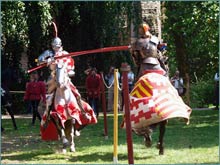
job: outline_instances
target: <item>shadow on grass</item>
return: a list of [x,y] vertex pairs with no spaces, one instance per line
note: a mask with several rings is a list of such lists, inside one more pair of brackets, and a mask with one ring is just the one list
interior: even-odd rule
[[30,152],[22,153],[14,155],[4,156],[1,157],[2,160],[8,160],[6,159],[11,160],[13,160],[20,161],[18,160],[22,161],[20,160],[30,161],[36,159],[36,157],[38,157],[42,155],[44,156],[54,154],[52,151],[45,152],[39,151],[41,152],[37,151],[32,151]]
[[[175,119],[170,119],[166,128],[165,137],[164,135],[165,148],[179,149],[190,148],[188,149],[195,148],[207,148],[217,146],[219,145],[219,116],[218,111],[209,110],[206,110],[202,111],[193,111],[190,118],[190,124],[186,126],[182,119],[174,118]],[[154,131],[153,136],[153,143],[157,143],[159,135],[159,130],[158,128]]]
[[[78,156],[74,156],[69,160],[72,162],[76,162],[78,161],[86,163],[90,163],[92,159],[92,162],[98,162],[96,163],[103,162],[111,162],[109,163],[113,162],[113,153],[111,152],[107,152],[109,153],[96,153],[86,154]],[[128,161],[128,157],[127,153],[123,154],[120,154],[119,152],[118,156],[118,160],[123,161]],[[153,156],[148,156],[142,157],[144,156],[138,157],[140,156],[134,156],[134,160],[145,160],[155,157]]]
[[[25,160],[25,162],[31,161],[35,161],[40,158],[41,162],[47,161],[49,160],[53,160],[53,163],[64,158],[61,157],[68,157],[68,161],[73,163],[80,162],[86,163],[97,162],[97,163],[102,162],[107,162],[111,163],[113,160],[113,154],[112,152],[104,153],[97,153],[85,154],[81,155],[73,154],[73,155],[69,153],[69,154],[64,155],[61,153],[60,152],[60,156],[50,156],[55,153],[53,152],[48,152],[50,151],[45,152],[39,151],[32,151],[32,152],[16,154],[17,155],[3,156],[2,156],[1,160],[23,161]],[[118,159],[121,161],[128,161],[128,157],[127,154],[118,154]],[[137,160],[146,160],[154,157],[155,156],[151,156],[141,157],[135,156],[134,159]]]
[[[193,111],[191,117],[191,123],[187,126],[179,119],[170,119],[166,131],[164,139],[165,143],[165,149],[175,149],[175,150],[187,148],[207,148],[219,145],[219,129],[218,112],[209,110],[207,111]],[[8,145],[12,149],[2,152],[2,160],[21,160],[30,161],[38,159],[39,156],[44,161],[54,159],[54,162],[63,158],[58,155],[53,151],[61,147],[61,142],[47,143],[49,142],[42,142],[39,135],[39,124],[35,127],[30,127],[29,123],[30,119],[17,119],[19,130],[13,131],[12,125],[10,120],[3,119],[3,122],[6,129],[6,132],[2,134],[2,145],[6,150],[8,146],[4,146],[4,143]],[[101,115],[98,124],[89,126],[82,130],[82,133],[80,137],[75,139],[76,143],[76,148],[82,151],[95,146],[100,147],[101,145],[108,147],[113,145],[113,115],[108,115],[108,125],[109,139],[107,140],[101,135],[104,128],[103,119]],[[83,161],[81,162],[89,163],[92,158],[92,162],[111,162],[113,159],[113,154],[111,151],[103,152],[100,148],[100,152],[94,151],[90,151],[90,154],[86,153],[81,155],[76,154],[66,155],[69,157],[69,161],[74,162]],[[119,144],[123,146],[127,146],[126,137],[126,131],[119,128]],[[140,145],[144,145],[143,138],[134,134],[133,135],[133,142],[136,146]],[[159,134],[158,127],[153,135],[153,147],[157,143]],[[154,158],[154,155],[149,155],[144,157],[135,155],[135,160],[149,159]],[[127,151],[123,154],[119,154],[118,156],[121,161],[127,161]],[[122,120],[122,114],[119,117],[119,124]],[[151,152],[150,148],[146,148],[146,152]],[[21,150],[21,154],[17,152]],[[52,154],[52,158],[48,156]]]

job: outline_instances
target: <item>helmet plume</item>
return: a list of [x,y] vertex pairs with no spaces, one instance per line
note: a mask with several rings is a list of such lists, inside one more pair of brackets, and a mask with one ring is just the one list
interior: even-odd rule
[[56,38],[58,36],[58,32],[57,27],[55,23],[56,22],[52,22],[53,26],[54,26],[55,36]]

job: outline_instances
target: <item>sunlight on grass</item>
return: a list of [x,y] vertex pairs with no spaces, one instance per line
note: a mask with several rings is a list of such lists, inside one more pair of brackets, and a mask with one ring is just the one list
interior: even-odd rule
[[[67,155],[62,154],[61,149],[62,145],[60,141],[54,141],[50,142],[42,141],[39,135],[39,123],[34,127],[29,127],[29,119],[17,119],[19,130],[15,131],[12,131],[12,125],[10,120],[3,119],[4,126],[6,130],[2,135],[2,148],[1,163],[4,164],[88,164],[113,164],[113,118],[112,114],[108,114],[108,139],[106,140],[103,135],[103,131],[104,127],[103,122],[103,115],[100,116],[98,124],[88,126],[81,131],[81,136],[75,138],[76,151],[75,153],[67,152]],[[159,157],[159,152],[156,146],[158,139],[159,132],[157,128],[152,136],[153,140],[153,144],[151,148],[146,148],[142,137],[133,134],[133,146],[134,164],[141,164],[201,164],[199,163],[215,164],[219,162],[219,139],[218,112],[214,111],[193,111],[191,118],[191,123],[187,126],[179,119],[170,119],[166,129],[165,140],[165,155]],[[118,155],[118,162],[121,164],[127,164],[128,162],[126,132],[125,130],[119,128]],[[119,124],[122,119],[121,113],[119,116]]]

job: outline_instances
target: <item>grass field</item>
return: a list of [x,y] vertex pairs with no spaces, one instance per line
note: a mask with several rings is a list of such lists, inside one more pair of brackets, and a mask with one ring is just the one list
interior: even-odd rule
[[[11,120],[9,119],[2,119],[2,123],[6,131],[2,133],[1,146],[1,164],[88,164],[113,164],[113,114],[108,114],[108,138],[106,141],[103,135],[103,115],[100,116],[98,124],[88,126],[81,131],[81,136],[75,139],[76,149],[76,153],[61,154],[61,149],[62,145],[59,141],[47,142],[41,140],[39,129],[39,121],[37,121],[38,125],[34,127],[30,126],[31,119],[24,119],[16,118],[18,128],[17,132],[13,130]],[[158,137],[158,128],[153,135],[153,146],[150,148],[145,148],[143,138],[133,134],[134,163],[137,164],[203,164],[219,164],[219,112],[215,110],[194,110],[191,115],[191,123],[187,127],[181,119],[170,119],[167,127],[165,137],[165,155],[159,156],[156,144]],[[119,128],[118,155],[118,162],[121,164],[128,164],[126,138],[126,133],[124,129]],[[119,124],[122,120],[122,115],[119,115]]]

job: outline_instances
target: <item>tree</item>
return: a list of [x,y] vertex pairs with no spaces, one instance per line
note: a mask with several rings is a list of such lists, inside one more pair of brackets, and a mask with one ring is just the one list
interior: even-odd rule
[[[218,38],[219,32],[218,26],[219,14],[219,6],[218,2],[213,1],[207,2],[166,2],[164,6],[166,10],[165,14],[167,18],[165,21],[164,32],[163,34],[171,48],[168,52],[171,59],[170,62],[176,61],[176,65],[171,63],[171,70],[173,73],[175,68],[179,69],[182,77],[184,78],[187,89],[187,101],[189,105],[189,91],[190,93],[189,87],[190,82],[194,82],[198,80],[197,78],[198,76],[200,81],[202,80],[206,81],[210,79],[210,75],[214,75],[218,67],[218,48],[219,42]],[[210,92],[211,88],[210,84],[206,86],[209,88],[205,89]],[[200,96],[204,98],[207,96],[203,95],[204,96]],[[204,94],[208,92],[203,91]],[[195,96],[192,91],[191,94]]]
[[[218,27],[219,11],[219,7],[218,2],[211,1],[211,2],[165,2],[167,20],[165,20],[164,31],[164,36],[167,40],[172,49],[168,51],[171,58],[175,58],[177,63],[177,68],[179,69],[183,76],[188,72],[192,81],[195,81],[194,73],[195,74],[202,79],[206,79],[210,77],[210,73],[214,74],[217,68],[216,67],[218,63],[218,47],[219,43],[218,36],[219,32]],[[172,67],[173,71],[174,73],[174,67]]]
[[47,40],[48,31],[48,27],[51,26],[51,20],[52,18],[50,14],[50,6],[48,2],[42,2],[32,1],[34,2],[29,1],[25,1],[25,10],[27,17],[28,33],[29,43],[28,48],[28,52],[27,54],[29,58],[29,66],[32,67],[36,66],[36,64],[35,60],[42,52],[46,46],[47,44],[48,43],[44,41]]

